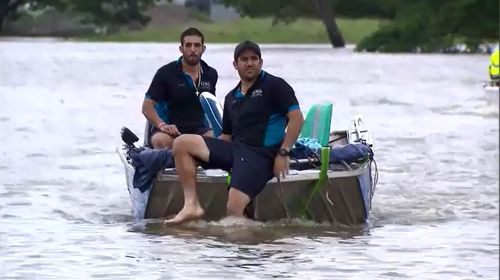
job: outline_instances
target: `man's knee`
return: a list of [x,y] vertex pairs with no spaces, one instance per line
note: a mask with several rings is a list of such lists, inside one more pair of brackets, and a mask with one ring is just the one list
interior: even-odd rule
[[184,134],[175,138],[173,142],[173,148],[174,154],[179,154],[186,153],[190,151],[196,151],[198,147],[199,147],[204,144],[203,138],[199,135],[189,134]]
[[174,139],[169,135],[164,133],[156,132],[151,138],[151,145],[156,149],[162,149],[166,148],[168,149],[172,149],[172,144]]

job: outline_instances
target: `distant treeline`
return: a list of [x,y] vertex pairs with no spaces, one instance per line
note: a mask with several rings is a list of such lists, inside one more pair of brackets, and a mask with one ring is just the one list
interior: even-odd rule
[[82,23],[90,23],[102,26],[107,25],[115,25],[126,24],[132,22],[137,22],[144,25],[148,23],[149,19],[143,12],[150,6],[155,4],[155,0],[108,0],[104,1],[100,0],[8,0],[0,0],[0,33],[2,32],[4,24],[6,20],[15,20],[20,14],[20,12],[31,11],[43,11],[52,8],[62,11],[68,12],[77,15]]
[[[331,43],[335,47],[343,47],[346,43],[337,25],[336,18],[370,18],[387,19],[385,24],[374,33],[364,38],[357,46],[358,51],[409,52],[415,51],[430,52],[447,50],[458,44],[464,44],[472,51],[476,50],[480,44],[487,42],[498,42],[499,34],[499,0],[327,0],[216,0],[227,6],[235,8],[242,16],[257,17],[273,17],[275,22],[290,23],[299,18],[317,18],[323,22]],[[104,28],[129,24],[146,25],[150,20],[144,13],[148,7],[155,4],[155,0],[34,0],[0,0],[0,34],[5,20],[15,20],[20,11],[37,11],[53,8],[77,15],[81,22]],[[192,6],[205,6],[213,0],[189,0]]]
[[387,23],[376,32],[363,39],[357,46],[357,51],[405,52],[418,51],[427,52],[442,51],[451,48],[457,44],[466,44],[471,51],[476,50],[482,42],[498,42],[499,34],[499,0],[349,0],[313,0],[309,1],[297,0],[221,0],[227,5],[234,6],[242,15],[257,16],[274,16],[276,21],[284,21],[289,22],[301,17],[312,17],[319,18],[323,21],[329,35],[330,41],[334,47],[341,47],[345,45],[342,35],[338,29],[335,19],[339,17],[356,18],[374,18],[388,19]]

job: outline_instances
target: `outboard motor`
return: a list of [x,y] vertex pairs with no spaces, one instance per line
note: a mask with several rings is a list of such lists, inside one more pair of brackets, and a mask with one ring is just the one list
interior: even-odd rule
[[134,143],[138,141],[139,139],[131,130],[126,127],[123,127],[121,131],[121,138],[124,143],[126,143],[126,144],[128,148],[135,147]]

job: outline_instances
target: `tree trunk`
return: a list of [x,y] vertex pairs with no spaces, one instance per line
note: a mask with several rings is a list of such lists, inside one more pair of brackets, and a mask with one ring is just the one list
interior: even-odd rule
[[17,8],[24,0],[0,0],[0,34],[1,34],[3,30],[3,26],[5,19],[9,13],[16,10]]
[[328,0],[314,0],[317,11],[325,26],[331,43],[334,48],[345,47],[345,42],[341,33],[339,30],[335,20],[333,9]]
[[7,10],[8,6],[10,0],[0,0],[0,34],[3,30],[3,23],[5,18],[7,14]]

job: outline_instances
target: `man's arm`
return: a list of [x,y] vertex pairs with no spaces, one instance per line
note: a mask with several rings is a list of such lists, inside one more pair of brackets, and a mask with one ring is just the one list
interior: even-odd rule
[[[304,120],[302,113],[299,108],[291,111],[287,113],[288,120],[289,119],[286,133],[280,149],[284,149],[290,151],[291,146],[295,143],[300,133]],[[277,178],[284,177],[288,174],[289,164],[289,157],[282,155],[278,153],[275,159],[273,169],[273,173]]]
[[155,126],[161,130],[160,126],[163,126],[164,122],[160,117],[157,112],[155,108],[156,104],[163,101],[168,102],[167,97],[168,99],[169,85],[168,87],[169,82],[165,78],[169,76],[169,70],[164,66],[157,70],[145,95],[143,102],[142,109],[142,113],[151,124]]
[[160,123],[164,123],[163,121],[158,115],[155,109],[156,102],[152,99],[147,97],[145,97],[142,107],[142,112],[143,114],[150,123],[158,128],[162,124]]
[[304,121],[304,119],[302,113],[300,109],[296,109],[287,113],[288,120],[288,124],[285,136],[281,146],[281,148],[286,149],[288,152],[295,142],[300,134]]

